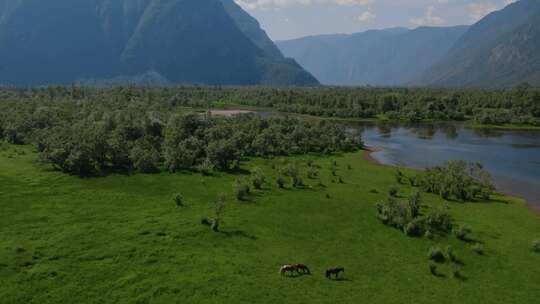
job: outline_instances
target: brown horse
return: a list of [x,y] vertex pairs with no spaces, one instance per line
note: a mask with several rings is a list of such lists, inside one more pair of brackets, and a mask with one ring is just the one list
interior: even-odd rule
[[296,271],[300,274],[307,275],[305,274],[309,275],[311,274],[310,270],[306,265],[302,264],[294,264],[296,265],[292,265],[298,270]]
[[280,274],[283,276],[287,274],[287,273],[292,274],[294,274],[294,272],[298,273],[298,269],[294,266],[296,265],[282,265],[280,269]]
[[290,274],[295,275],[293,274],[300,275],[307,275],[311,274],[310,270],[309,269],[306,265],[300,264],[294,264],[292,265],[283,265],[280,269],[280,274],[283,275]]
[[342,267],[338,267],[340,268],[334,268],[326,270],[326,275],[325,273],[326,278],[331,279],[332,275],[335,275],[335,279],[337,279],[338,278],[340,273],[344,273],[345,269]]

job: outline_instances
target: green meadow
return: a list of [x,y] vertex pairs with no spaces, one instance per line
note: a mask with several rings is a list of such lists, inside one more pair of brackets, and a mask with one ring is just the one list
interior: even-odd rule
[[[497,194],[492,201],[470,203],[446,202],[434,195],[422,194],[422,213],[434,208],[447,208],[456,224],[468,224],[472,229],[470,240],[483,244],[484,252],[479,254],[472,250],[472,241],[462,242],[452,235],[437,235],[433,239],[408,237],[403,232],[384,225],[377,217],[375,204],[388,196],[388,189],[396,183],[393,168],[375,165],[365,160],[362,152],[325,157],[311,156],[283,159],[250,159],[241,163],[244,171],[206,176],[193,172],[123,175],[89,178],[81,178],[54,171],[50,165],[42,164],[31,146],[5,146],[0,155],[0,303],[331,303],[537,303],[540,296],[540,254],[531,251],[533,241],[540,238],[540,218],[527,209],[522,201]],[[320,181],[304,178],[306,187],[293,189],[288,179],[285,189],[279,189],[275,181],[275,164],[285,160],[303,162],[310,158],[320,167]],[[249,170],[256,166],[266,173],[267,181],[262,190],[253,190],[245,201],[238,201],[233,194],[233,181],[248,179]],[[453,247],[460,265],[448,262],[437,264],[438,276],[431,275],[427,253],[429,248],[436,245]],[[213,216],[211,205],[221,193],[225,194],[226,202],[219,233],[200,223],[202,218]],[[281,264],[302,263],[311,267],[312,276],[282,277],[278,272]],[[325,269],[339,266],[346,267],[342,280],[329,280],[324,277]],[[407,185],[399,185],[398,199],[404,200],[415,190]],[[178,192],[183,195],[185,203],[181,208],[172,200]],[[337,171],[342,183],[330,171],[332,161],[337,161]],[[460,269],[460,278],[452,275],[456,266]]]

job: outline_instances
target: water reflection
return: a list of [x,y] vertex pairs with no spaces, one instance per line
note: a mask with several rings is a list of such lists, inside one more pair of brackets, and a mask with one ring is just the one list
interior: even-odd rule
[[540,132],[534,131],[508,131],[485,128],[477,129],[466,128],[463,124],[445,123],[419,124],[373,123],[356,123],[347,125],[352,129],[361,132],[364,141],[370,146],[384,148],[381,152],[374,153],[374,157],[382,163],[417,168],[424,168],[440,164],[448,160],[459,159],[482,163],[493,175],[496,184],[499,190],[524,197],[532,204],[540,209]]

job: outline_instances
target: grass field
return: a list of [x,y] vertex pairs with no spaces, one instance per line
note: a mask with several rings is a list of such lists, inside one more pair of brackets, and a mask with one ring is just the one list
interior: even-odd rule
[[[372,164],[364,160],[361,153],[316,159],[326,188],[278,189],[272,179],[263,190],[253,192],[247,201],[240,202],[233,198],[232,185],[235,178],[247,178],[241,174],[223,174],[207,177],[194,173],[143,175],[112,175],[107,177],[83,179],[53,171],[50,167],[39,163],[31,147],[10,147],[0,153],[0,303],[324,303],[537,303],[540,298],[540,254],[531,251],[532,241],[540,238],[540,219],[515,199],[499,196],[491,203],[450,203],[449,211],[457,223],[468,224],[473,228],[472,238],[484,243],[485,255],[479,255],[471,250],[471,244],[449,236],[432,239],[407,237],[400,231],[384,226],[376,217],[375,202],[386,197],[387,189],[395,183],[393,169]],[[462,279],[453,278],[450,263],[440,266],[441,277],[434,276],[429,272],[427,253],[429,247],[438,244],[442,246],[452,245],[462,262]],[[201,218],[212,215],[210,204],[219,193],[226,193],[227,205],[223,217],[222,232],[216,233],[200,223]],[[303,263],[309,265],[314,275],[289,278],[278,275],[279,266],[288,263]],[[346,267],[344,281],[330,281],[323,277],[324,269],[334,266]],[[272,160],[255,159],[243,164],[245,170],[256,165],[273,176]],[[332,160],[336,160],[344,183],[333,183],[329,168]],[[443,204],[436,196],[424,195],[425,207]],[[172,198],[180,191],[186,199],[186,207],[177,207]],[[407,186],[400,186],[400,195],[404,198],[413,190]],[[307,185],[317,183],[306,178]]]

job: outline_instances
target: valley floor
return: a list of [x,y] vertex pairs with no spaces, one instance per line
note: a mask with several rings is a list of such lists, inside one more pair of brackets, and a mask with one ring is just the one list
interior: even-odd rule
[[[376,217],[375,203],[386,198],[389,187],[395,184],[394,169],[372,164],[363,158],[362,152],[328,157],[310,156],[321,168],[321,181],[326,187],[319,186],[317,181],[305,178],[306,187],[302,189],[277,189],[273,167],[278,160],[253,159],[242,164],[244,169],[259,167],[268,174],[268,182],[262,190],[252,192],[246,201],[237,201],[233,196],[233,180],[248,178],[244,173],[219,173],[208,178],[197,173],[116,175],[84,179],[63,174],[39,162],[31,147],[13,145],[0,154],[0,298],[3,303],[376,303],[536,303],[540,297],[540,254],[531,251],[532,242],[540,237],[540,218],[525,208],[523,201],[499,195],[490,202],[468,203],[448,202],[449,211],[456,223],[471,225],[473,239],[484,244],[485,252],[482,256],[471,250],[471,244],[449,236],[439,236],[432,239],[407,237],[401,232],[383,225]],[[462,262],[460,279],[453,278],[451,264],[439,265],[440,276],[432,276],[428,266],[427,251],[433,245],[452,246]],[[220,193],[227,195],[221,232],[216,233],[200,223],[202,218],[212,216],[210,204]],[[281,277],[278,272],[280,265],[300,262],[310,267],[314,275],[292,278]],[[346,267],[344,280],[330,281],[323,276],[324,269],[337,266]],[[437,196],[423,194],[424,210],[445,204]],[[399,195],[403,201],[414,190],[406,185],[399,185]],[[175,193],[182,193],[186,202],[184,207],[177,207],[173,200]],[[342,184],[331,174],[330,165],[335,159]]]

